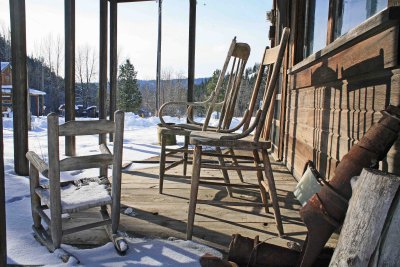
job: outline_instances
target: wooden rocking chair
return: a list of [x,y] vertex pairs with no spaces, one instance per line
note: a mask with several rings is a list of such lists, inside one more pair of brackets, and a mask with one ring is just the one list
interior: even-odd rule
[[[161,150],[160,161],[159,184],[159,193],[162,194],[163,190],[163,184],[165,172],[183,163],[183,175],[186,176],[188,159],[188,154],[192,152],[188,147],[189,136],[192,131],[217,131],[221,129],[227,130],[230,126],[232,119],[240,87],[241,81],[250,52],[249,44],[236,42],[236,38],[234,38],[231,43],[227,56],[216,86],[214,90],[207,100],[202,102],[169,102],[162,105],[159,111],[159,116],[162,126],[159,130],[161,135]],[[189,123],[181,124],[174,124],[166,123],[163,117],[163,112],[166,107],[173,105],[181,105],[188,106],[187,114]],[[166,147],[167,135],[175,135],[184,136],[184,146],[178,149]],[[207,111],[204,123],[195,122],[192,118],[194,107],[205,107]],[[220,107],[221,111],[219,122],[217,127],[208,127],[213,111]],[[166,157],[183,151],[183,159],[174,162],[166,167]],[[218,97],[226,77],[229,77],[223,102],[217,103]],[[229,179],[227,171],[222,170],[225,181],[228,183]],[[232,60],[231,72],[227,73],[228,66]],[[237,170],[239,177],[243,180],[240,170]],[[227,188],[230,195],[233,195],[229,188]],[[234,154],[233,150],[228,152]]]
[[[108,235],[118,252],[124,254],[128,248],[127,242],[117,234],[120,217],[121,173],[123,143],[124,113],[120,111],[115,111],[115,122],[107,120],[87,121],[72,121],[59,125],[58,115],[52,113],[48,115],[48,164],[32,151],[27,152],[26,156],[30,163],[30,186],[32,214],[34,223],[32,227],[38,241],[47,247],[50,252],[57,250],[62,251],[60,258],[67,260],[71,255],[60,249],[63,235],[69,234],[95,227],[104,226]],[[100,134],[106,134],[114,132],[114,146],[112,154],[105,144],[100,144],[100,154],[68,157],[60,160],[59,149],[59,136],[74,136]],[[62,214],[79,212],[94,207],[99,207],[103,220],[63,230],[62,223]],[[89,169],[90,168],[100,168],[102,173],[106,172],[104,177],[87,178],[70,182],[60,182],[60,172],[65,171]],[[107,177],[107,169],[109,165],[113,165],[112,174],[112,187]],[[48,184],[43,185],[39,184],[39,172],[48,178]],[[48,227],[49,233],[41,224],[42,218]],[[108,213],[107,205],[111,205],[111,218]],[[49,209],[50,217],[45,213],[45,209]]]
[[[286,27],[283,31],[280,45],[270,49],[266,49],[262,59],[250,105],[250,111],[254,108],[265,68],[269,65],[268,74],[269,78],[265,88],[262,105],[257,111],[255,120],[250,124],[250,116],[244,118],[239,126],[244,125],[242,133],[230,133],[222,131],[218,132],[192,132],[190,136],[189,143],[195,146],[194,151],[190,199],[188,216],[187,235],[187,240],[192,238],[194,220],[198,193],[199,184],[231,186],[256,188],[260,188],[261,197],[267,213],[269,212],[267,202],[267,190],[271,199],[278,231],[280,236],[284,234],[283,228],[274,179],[267,150],[271,147],[271,141],[260,139],[266,121],[267,113],[274,111],[269,108],[275,91],[277,86],[278,75],[280,70],[290,30]],[[201,168],[255,171],[257,172],[258,185],[223,183],[211,181],[200,180]],[[240,166],[232,164],[223,166],[216,164],[202,163],[202,155],[212,156],[220,158],[230,158],[234,157],[253,161],[255,166],[244,165]],[[253,156],[239,156],[222,154],[219,148],[222,147],[231,150],[246,150],[252,152]],[[204,146],[217,148],[215,153],[204,153],[201,148]],[[263,170],[268,181],[264,182]],[[261,152],[262,158],[262,162],[258,153]],[[267,124],[271,124],[270,119]],[[250,134],[255,131],[254,135]]]

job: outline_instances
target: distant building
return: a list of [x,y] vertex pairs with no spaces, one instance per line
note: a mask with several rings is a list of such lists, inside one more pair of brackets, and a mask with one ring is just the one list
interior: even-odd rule
[[[2,112],[6,112],[12,109],[12,69],[10,62],[1,62],[1,68],[2,102]],[[31,113],[32,115],[39,116],[44,115],[45,101],[45,97],[46,93],[42,91],[31,88],[29,88],[30,101]]]

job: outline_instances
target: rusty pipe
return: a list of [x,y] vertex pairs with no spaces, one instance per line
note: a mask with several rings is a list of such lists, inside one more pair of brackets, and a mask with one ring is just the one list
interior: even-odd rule
[[300,215],[308,230],[307,238],[302,251],[302,255],[298,265],[302,267],[311,266],[317,258],[320,252],[334,231],[343,223],[347,209],[347,202],[350,198],[352,193],[350,182],[351,177],[360,175],[363,168],[374,167],[378,166],[378,162],[384,159],[390,149],[397,139],[400,131],[400,108],[389,105],[386,110],[382,111],[383,117],[366,132],[359,142],[352,147],[348,153],[342,159],[336,168],[334,177],[330,180],[329,185],[321,188],[321,191],[313,195],[307,203],[300,211]]
[[[254,239],[244,237],[239,234],[234,234],[229,247],[228,261],[236,263],[238,266],[255,267],[273,266],[278,267],[290,267],[295,266],[298,261],[300,256],[300,252],[296,250],[271,244],[264,242],[260,242],[258,236]],[[326,249],[319,255],[315,265],[319,267],[328,266],[328,265],[333,253],[333,249]]]

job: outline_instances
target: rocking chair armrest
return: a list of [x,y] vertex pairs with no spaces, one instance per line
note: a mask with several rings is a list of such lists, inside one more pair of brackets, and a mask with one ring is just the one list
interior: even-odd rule
[[221,129],[217,132],[226,133],[232,133],[240,129],[244,124],[247,120],[247,118],[249,115],[249,111],[247,108],[242,119],[239,124],[235,127],[230,129]]
[[176,129],[176,127],[165,122],[165,121],[163,118],[163,111],[167,106],[174,105],[184,105],[189,106],[188,108],[188,112],[191,112],[190,107],[199,106],[204,106],[206,105],[212,100],[211,97],[207,100],[202,102],[190,102],[178,101],[174,101],[168,102],[164,104],[160,107],[158,116],[163,127],[165,127],[171,129]]
[[26,154],[26,157],[31,164],[31,166],[34,166],[40,173],[46,177],[48,177],[48,173],[49,167],[47,163],[39,157],[36,153],[32,151],[28,151]]
[[254,122],[248,129],[241,133],[233,135],[225,136],[220,139],[227,140],[235,140],[243,138],[249,135],[257,126],[259,120],[261,116],[262,111],[260,110],[258,110],[256,114],[256,117]]

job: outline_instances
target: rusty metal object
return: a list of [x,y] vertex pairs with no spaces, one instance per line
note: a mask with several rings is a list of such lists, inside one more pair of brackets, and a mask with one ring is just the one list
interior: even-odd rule
[[201,266],[204,267],[238,267],[238,265],[236,263],[230,262],[207,253],[201,257],[199,261]]
[[[254,239],[244,237],[239,234],[234,234],[232,238],[229,248],[228,260],[235,263],[239,266],[260,267],[270,266],[281,267],[292,267],[296,265],[299,259],[300,255],[299,251],[259,241],[258,236]],[[325,249],[316,262],[315,266],[323,267],[324,266],[328,266],[330,260],[333,253],[333,249]]]
[[352,177],[360,175],[363,168],[372,167],[377,167],[379,162],[385,158],[388,152],[399,136],[400,128],[400,107],[389,106],[385,111],[382,111],[383,117],[367,131],[364,137],[355,145],[350,150],[343,158],[340,162],[335,171],[335,175],[330,181],[328,186],[324,186],[319,193],[315,194],[300,211],[300,216],[308,229],[308,233],[306,241],[303,247],[302,257],[298,265],[304,267],[311,266],[317,258],[320,252],[334,231],[342,224],[346,214],[347,208],[347,204],[343,197],[348,201],[352,193],[350,183]]

